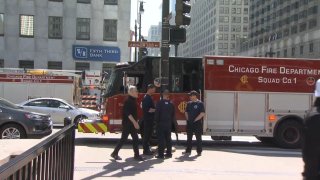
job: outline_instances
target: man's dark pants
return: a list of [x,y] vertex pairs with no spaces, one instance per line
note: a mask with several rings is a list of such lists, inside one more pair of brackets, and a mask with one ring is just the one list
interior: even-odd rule
[[319,180],[320,178],[320,146],[319,142],[305,142],[303,149],[303,159],[305,163],[304,171],[303,176],[304,176],[304,180]]
[[157,129],[158,143],[158,155],[160,156],[164,156],[164,153],[165,145],[167,149],[166,154],[168,155],[172,155],[172,145],[171,132],[171,128],[167,127],[169,128],[159,128]]
[[189,153],[191,152],[192,146],[192,139],[194,133],[196,137],[197,150],[197,153],[201,153],[202,151],[202,121],[200,120],[201,121],[193,122],[187,121],[187,145],[186,152]]
[[129,134],[131,135],[132,139],[134,154],[135,158],[137,156],[139,156],[139,150],[138,146],[139,142],[137,131],[134,127],[133,125],[129,124],[123,126],[123,129],[122,133],[121,138],[114,150],[113,153],[114,154],[118,155],[118,153],[124,143],[127,141]]
[[143,152],[146,153],[150,151],[150,147],[149,142],[152,135],[154,123],[154,120],[152,119],[144,119],[143,122],[144,123],[144,127],[143,132],[144,130],[143,139]]

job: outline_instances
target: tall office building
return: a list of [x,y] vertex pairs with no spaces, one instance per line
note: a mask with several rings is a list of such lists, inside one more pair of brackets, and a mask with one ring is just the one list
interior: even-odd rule
[[106,70],[118,62],[123,61],[128,61],[130,57],[128,42],[130,38],[130,15],[131,5],[130,1],[124,0],[42,0],[38,1],[22,0],[15,1],[7,0],[0,0],[0,67],[15,68],[32,68],[82,70]]
[[320,58],[320,33],[319,18],[320,20],[319,10],[320,0],[250,0],[250,33],[249,38],[241,43],[241,50],[240,55],[251,56],[293,57],[296,58],[302,57],[307,58]]
[[197,57],[205,55],[236,55],[236,46],[237,40],[248,37],[249,25],[249,4],[248,0],[216,0],[212,1],[206,0],[192,0],[191,3],[192,7],[191,12],[191,24],[187,28],[187,41],[179,46],[178,56]]
[[[154,25],[150,26],[148,33],[148,41],[160,42],[161,40],[161,31],[162,31],[161,27],[162,27],[160,22],[158,25]],[[148,55],[151,56],[159,56],[161,55],[160,48],[148,48]]]

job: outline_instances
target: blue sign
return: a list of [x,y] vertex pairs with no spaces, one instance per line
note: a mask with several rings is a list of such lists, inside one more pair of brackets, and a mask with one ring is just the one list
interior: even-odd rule
[[103,61],[120,62],[120,57],[121,53],[120,52],[120,48],[116,47],[104,46],[87,46],[77,45],[73,45],[73,49],[72,54],[73,52],[73,58],[78,60],[97,61]]

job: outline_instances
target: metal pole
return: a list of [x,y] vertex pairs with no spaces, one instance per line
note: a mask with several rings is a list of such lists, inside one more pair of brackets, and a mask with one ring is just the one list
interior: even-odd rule
[[170,52],[169,43],[169,25],[170,27],[169,20],[169,0],[163,0],[162,15],[162,30],[161,57],[161,77],[160,75],[161,81],[161,91],[162,91],[169,88],[169,50]]
[[[135,19],[135,42],[137,42],[137,22]],[[135,54],[134,61],[137,62],[137,47],[135,47]]]
[[175,46],[175,57],[177,57],[178,53],[178,44],[173,45]]
[[[139,10],[139,41],[140,43],[142,39],[141,32],[141,13]],[[138,61],[141,60],[142,56],[140,49],[139,47],[138,57]],[[141,1],[140,3],[142,3]]]

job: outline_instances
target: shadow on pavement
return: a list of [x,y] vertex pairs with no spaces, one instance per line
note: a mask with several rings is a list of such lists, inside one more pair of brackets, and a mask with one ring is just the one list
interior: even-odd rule
[[95,178],[108,177],[123,177],[134,176],[138,174],[142,173],[154,167],[153,166],[153,165],[158,164],[164,162],[164,160],[154,159],[147,160],[140,162],[137,161],[132,158],[126,158],[124,162],[111,160],[113,161],[109,163],[109,164],[103,167],[103,171],[88,177],[81,179],[84,180],[90,180]]
[[[301,157],[301,149],[287,149],[279,148],[272,144],[264,144],[260,142],[233,141],[203,141],[203,147],[204,151],[218,151],[234,153],[260,156],[281,157]],[[119,140],[118,138],[76,138],[75,142],[76,146],[85,146],[97,148],[114,148]],[[186,140],[178,140],[180,141],[173,140],[173,144],[176,149],[184,149],[186,145]],[[130,139],[129,139],[122,148],[127,149],[132,149],[132,143]],[[193,141],[193,150],[196,146],[195,141]],[[140,150],[142,146],[140,141]]]

